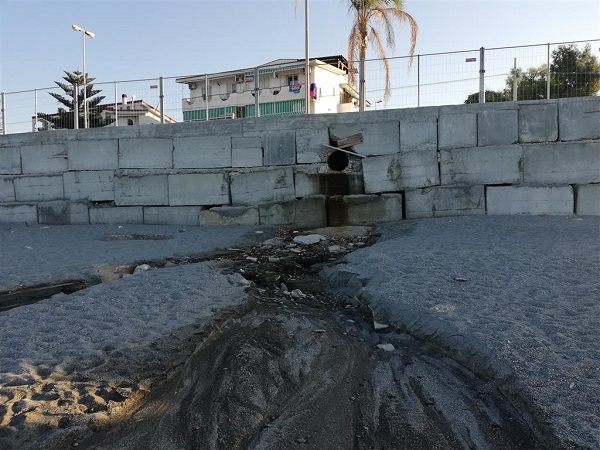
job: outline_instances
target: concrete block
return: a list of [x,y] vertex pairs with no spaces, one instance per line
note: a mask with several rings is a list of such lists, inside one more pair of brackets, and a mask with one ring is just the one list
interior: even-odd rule
[[131,175],[123,176],[117,176],[114,178],[115,198],[115,205],[120,206],[149,205],[169,205],[169,200],[168,183],[167,174],[161,175],[143,175],[135,176]]
[[313,228],[327,226],[326,196],[319,195],[298,200],[259,205],[259,210],[260,224],[265,225],[287,225],[299,228]]
[[226,173],[201,173],[193,174],[181,174],[169,175],[168,179],[169,205],[173,206],[196,205],[227,205],[230,203],[228,177]]
[[127,207],[90,207],[89,212],[90,224],[143,224],[143,206],[129,206]]
[[164,169],[173,167],[173,143],[172,139],[144,139],[138,138],[136,139],[119,139],[119,168],[128,169],[132,169],[155,168]]
[[418,116],[413,119],[400,120],[400,151],[405,152],[427,150],[436,150],[438,142],[437,129],[437,116],[428,116],[418,117]]
[[16,201],[22,202],[33,201],[41,201],[60,200],[64,199],[63,179],[63,175],[50,175],[48,176],[40,176],[18,177],[14,178],[15,194]]
[[232,137],[232,167],[259,167],[263,165],[263,155],[262,140],[258,135],[253,137]]
[[342,138],[361,133],[363,136],[363,143],[352,147],[350,149],[361,155],[370,156],[394,154],[400,151],[400,129],[398,120],[390,121],[377,121],[376,116],[369,120],[365,116],[362,120],[358,120],[354,123],[342,124],[335,124],[330,127],[330,135],[332,139]]
[[0,177],[0,202],[12,202],[16,200],[15,195],[15,191],[13,182],[13,178],[4,177]]
[[21,174],[21,159],[19,149],[18,147],[0,147],[0,174]]
[[274,168],[243,173],[230,173],[230,180],[231,197],[233,205],[256,205],[262,203],[290,200],[295,199],[294,180],[293,171],[292,167],[284,167],[280,168]]
[[114,170],[118,168],[118,139],[108,139],[110,140],[67,141],[68,159],[68,170]]
[[114,171],[106,170],[108,171],[82,171],[66,172],[63,174],[64,182],[65,198],[69,200],[109,201],[113,201],[115,197],[114,190]]
[[486,207],[488,215],[517,215],[521,214],[542,215],[570,215],[574,213],[574,201],[573,188],[570,186],[491,186],[486,188],[486,196],[487,202]]
[[561,184],[583,184],[600,182],[600,140],[596,141],[545,143],[528,145],[524,145],[524,183]]
[[559,117],[559,140],[564,141],[568,141],[588,139],[600,139],[600,97],[591,97],[583,99],[558,99]]
[[441,161],[440,168],[441,184],[487,184],[518,183],[523,181],[522,169],[523,150],[521,145],[506,145],[504,146],[495,146],[451,149],[440,151]]
[[318,195],[332,196],[335,195],[345,195],[364,194],[364,190],[363,177],[361,173],[340,173],[336,172],[318,173],[312,173],[296,172],[294,176],[295,182],[295,197],[300,198]]
[[199,225],[199,216],[200,212],[203,208],[199,206],[164,206],[160,207],[154,206],[146,206],[144,209],[143,220],[145,224],[162,225],[178,225],[195,226]]
[[259,225],[259,213],[257,207],[240,207],[224,206],[222,207],[216,207],[201,211],[199,218],[201,226],[239,225]]
[[43,144],[39,145],[21,146],[22,172],[25,174],[60,173],[65,172],[68,166],[67,157],[67,149],[65,144]]
[[329,226],[358,225],[367,225],[375,223],[395,221],[402,220],[402,194],[383,194],[381,195],[363,195],[333,196],[328,199],[328,208]]
[[576,215],[589,215],[600,216],[600,184],[590,184],[586,185],[577,186],[576,190],[577,194],[576,199]]
[[368,194],[375,193],[400,191],[409,188],[425,187],[439,184],[439,176],[436,150],[430,149],[417,152],[399,153],[398,154],[365,158],[362,162],[365,192]]
[[38,203],[38,223],[41,224],[57,225],[64,224],[89,224],[89,214],[87,204],[79,202],[57,201]]
[[440,150],[445,149],[467,147],[473,147],[477,146],[477,115],[474,113],[458,113],[456,114],[440,114],[438,121],[438,147]]
[[523,143],[542,142],[552,142],[558,140],[558,107],[557,103],[543,103],[541,104],[531,103],[519,104],[519,142]]
[[291,131],[270,131],[262,133],[262,140],[264,152],[264,160],[263,162],[265,166],[271,166],[290,165],[296,163],[295,132]]
[[37,223],[37,206],[34,204],[0,204],[0,223],[20,223],[24,222],[29,223]]
[[322,144],[330,145],[329,130],[327,127],[323,126],[324,127],[313,129],[296,129],[296,148],[297,154],[296,158],[298,164],[305,164],[322,162],[326,160],[324,156]]
[[173,163],[175,168],[216,168],[231,167],[232,163],[232,145],[230,136],[198,136],[200,137],[177,138],[173,138]]
[[518,143],[518,109],[496,109],[492,108],[478,112],[477,124],[478,130],[478,146],[487,146],[508,145]]
[[480,185],[476,186],[437,186],[423,189],[409,190],[405,191],[405,206],[406,218],[436,217],[441,216],[472,215],[485,214],[484,187]]

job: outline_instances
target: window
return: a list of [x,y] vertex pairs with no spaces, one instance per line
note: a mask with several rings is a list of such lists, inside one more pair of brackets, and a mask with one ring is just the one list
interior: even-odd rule
[[134,123],[133,119],[129,118],[131,119],[128,119],[127,124],[129,126],[133,126],[134,124]]
[[298,76],[297,74],[295,75],[290,75],[287,77],[288,81],[288,86],[291,85],[298,84]]

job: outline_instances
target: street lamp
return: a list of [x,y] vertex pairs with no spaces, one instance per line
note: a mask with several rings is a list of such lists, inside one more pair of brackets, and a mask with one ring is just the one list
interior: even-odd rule
[[85,37],[86,35],[91,38],[95,38],[95,34],[93,32],[85,30],[78,26],[74,24],[72,25],[72,29],[77,32],[82,32],[83,62],[83,92],[84,114],[84,128],[88,128],[88,116],[87,93],[87,79],[86,68],[85,45]]

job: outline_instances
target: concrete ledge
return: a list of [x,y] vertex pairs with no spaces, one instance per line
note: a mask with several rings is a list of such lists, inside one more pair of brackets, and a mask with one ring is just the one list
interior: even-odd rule
[[230,175],[230,180],[231,200],[233,205],[253,205],[278,201],[285,201],[295,199],[293,168],[289,166],[286,167],[276,168],[239,173],[232,172]]
[[487,146],[508,145],[518,143],[518,110],[516,109],[491,109],[478,112],[477,123],[477,134],[478,146]]
[[114,170],[118,168],[118,139],[109,139],[111,140],[67,141],[68,161],[68,170]]
[[558,99],[559,117],[559,139],[562,141],[568,141],[590,139],[600,139],[600,97],[589,97],[577,99]]
[[267,131],[262,134],[262,144],[264,152],[263,163],[266,166],[294,165],[296,161],[296,143],[295,132],[291,131]]
[[174,168],[223,168],[232,166],[232,146],[231,137],[227,136],[204,136],[206,137],[173,138],[173,164]]
[[576,186],[577,197],[576,206],[576,215],[589,215],[600,216],[600,184],[590,184],[587,185]]
[[539,104],[535,103],[523,104],[519,104],[519,142],[523,143],[544,142],[555,142],[558,138],[558,104],[554,102],[552,103],[543,103]]
[[440,150],[453,148],[470,147],[477,147],[477,115],[474,113],[458,113],[456,114],[440,114],[438,121],[438,146]]
[[417,117],[410,119],[400,121],[400,152],[420,151],[429,150],[437,150],[437,116],[431,116]]
[[440,171],[442,185],[453,184],[467,185],[472,184],[486,184],[519,183],[523,181],[523,176],[521,171],[523,155],[523,149],[521,145],[508,145],[504,146],[495,146],[442,150],[440,154],[441,158]]
[[67,172],[63,174],[65,197],[68,200],[110,201],[114,200],[115,196],[114,190],[114,171],[85,171]]
[[523,182],[528,183],[551,184],[579,184],[600,182],[600,139],[598,141],[543,143],[524,146],[524,175]]
[[84,203],[80,203],[64,201],[55,201],[51,202],[38,203],[38,217],[37,219],[39,224],[59,225],[64,224],[89,224],[89,218],[88,205]]
[[200,212],[203,208],[199,206],[182,206],[178,207],[172,206],[166,206],[162,207],[158,206],[147,206],[143,208],[143,220],[145,224],[162,225],[180,225],[195,226],[199,225],[199,216]]
[[173,167],[173,139],[151,139],[137,138],[135,139],[119,139],[119,168],[124,169],[139,169],[150,168],[167,169]]
[[299,228],[313,228],[327,226],[326,196],[314,196],[297,200],[267,204],[263,204],[259,206],[259,216],[261,225],[292,225]]
[[7,202],[13,202],[16,200],[15,195],[15,190],[14,186],[13,179],[9,177],[0,177],[0,203]]
[[22,170],[23,174],[40,174],[61,173],[66,171],[68,167],[67,158],[67,148],[65,144],[53,144],[45,145],[38,145],[24,146],[20,149],[22,165]]
[[20,223],[24,222],[29,223],[37,223],[37,206],[34,204],[0,204],[0,223]]
[[573,188],[569,186],[491,186],[486,188],[486,197],[487,201],[486,205],[487,213],[491,215],[513,215],[524,214],[541,215],[545,214],[550,215],[572,215],[574,212],[574,201]]
[[363,177],[362,173],[338,173],[334,172],[320,173],[312,173],[296,172],[294,176],[295,184],[295,196],[298,198],[320,195],[330,196],[335,195],[345,195],[364,194]]
[[263,165],[263,156],[262,141],[260,137],[256,136],[254,137],[232,137],[231,163],[232,167],[259,167]]
[[169,203],[171,206],[202,205],[206,206],[211,205],[224,205],[229,204],[229,187],[227,173],[222,172],[220,173],[196,173],[168,175],[168,185]]
[[24,177],[18,177],[14,178],[15,193],[16,201],[22,202],[33,201],[41,201],[60,200],[64,199],[63,176],[61,175],[36,176]]
[[350,114],[350,119],[357,121],[353,123],[335,124],[330,127],[330,134],[332,138],[342,138],[361,133],[363,136],[363,143],[354,147],[353,150],[362,155],[369,156],[384,155],[398,153],[400,149],[400,128],[398,120],[390,121],[381,121],[374,117],[372,118],[365,114],[360,117],[354,114]]
[[322,144],[330,145],[329,130],[326,126],[314,129],[296,129],[296,158],[298,164],[306,164],[323,162],[327,159],[324,157]]
[[139,176],[116,176],[114,180],[115,198],[115,205],[120,206],[151,205],[169,205],[168,180],[166,175],[141,175]]
[[0,148],[0,174],[4,174],[8,175],[15,174],[22,174],[21,165],[21,159],[19,149],[18,147],[7,147],[5,148]]
[[259,225],[259,213],[257,207],[238,207],[224,206],[222,207],[216,207],[206,210],[201,211],[199,215],[199,224],[202,226],[237,225]]
[[431,186],[439,184],[439,177],[437,157],[437,152],[433,149],[418,152],[398,153],[393,155],[389,155],[365,158],[362,162],[365,193],[370,194],[376,193],[401,191],[407,188],[414,188]]
[[97,207],[99,208],[90,207],[89,212],[90,224],[139,224],[143,223],[143,207],[139,206],[135,207],[131,206],[129,207]]
[[409,190],[405,191],[405,204],[406,218],[436,217],[440,216],[473,215],[485,214],[484,188],[481,184],[477,186],[437,186],[423,189]]
[[362,195],[334,196],[329,198],[328,205],[328,226],[355,225],[369,225],[369,224],[402,220],[402,194],[383,194],[381,195]]

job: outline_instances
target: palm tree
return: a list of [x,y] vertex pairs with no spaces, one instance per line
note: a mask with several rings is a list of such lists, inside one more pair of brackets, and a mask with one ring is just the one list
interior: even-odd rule
[[[390,68],[385,49],[384,42],[393,51],[395,43],[394,23],[402,24],[408,23],[411,29],[411,43],[409,53],[412,61],[416,44],[418,29],[417,23],[411,15],[404,11],[404,0],[349,0],[349,13],[353,16],[354,22],[348,40],[348,56],[350,69],[352,69],[357,56],[359,60],[359,83],[360,111],[365,109],[365,62],[368,44],[372,44],[382,61],[385,71],[385,83],[384,100],[388,100],[391,92],[390,81]],[[354,70],[349,70],[349,82],[354,84],[355,78]],[[381,27],[382,33],[377,29]]]

